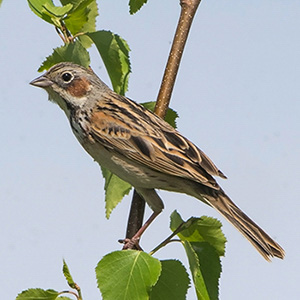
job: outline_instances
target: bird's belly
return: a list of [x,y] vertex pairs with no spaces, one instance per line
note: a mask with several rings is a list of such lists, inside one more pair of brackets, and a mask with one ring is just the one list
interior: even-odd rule
[[108,150],[98,143],[95,144],[91,143],[83,143],[80,141],[83,147],[93,158],[97,162],[103,167],[107,169],[125,181],[129,183],[135,187],[148,188],[155,188],[160,189],[173,190],[177,185],[177,183],[174,183],[174,187],[172,189],[172,180],[169,178],[173,176],[163,174],[140,164],[131,161],[123,157],[119,154]]

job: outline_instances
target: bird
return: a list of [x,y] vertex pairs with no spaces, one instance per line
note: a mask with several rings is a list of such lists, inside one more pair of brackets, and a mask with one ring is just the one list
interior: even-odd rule
[[47,72],[30,82],[31,85],[42,88],[47,91],[50,101],[54,102],[65,112],[73,132],[80,143],[90,156],[103,167],[109,170],[123,180],[131,184],[153,211],[154,219],[164,208],[163,202],[156,190],[165,190],[173,192],[183,193],[196,198],[217,210],[226,219],[252,244],[265,259],[269,261],[274,257],[283,259],[285,254],[283,248],[241,210],[226,194],[216,181],[214,175],[225,179],[226,177],[205,153],[160,117],[136,102],[111,90],[91,69],[69,62],[61,62],[51,67]]

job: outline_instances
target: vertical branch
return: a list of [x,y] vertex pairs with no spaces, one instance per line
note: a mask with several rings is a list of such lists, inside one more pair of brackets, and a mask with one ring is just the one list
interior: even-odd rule
[[170,52],[167,64],[165,70],[160,90],[158,96],[155,109],[155,113],[164,118],[170,102],[171,96],[175,82],[181,60],[182,56],[189,32],[192,22],[196,12],[201,0],[180,0],[181,12],[177,27]]
[[[201,0],[180,0],[181,12],[173,42],[164,74],[162,81],[155,108],[155,113],[161,117],[164,118],[169,106],[170,101],[178,70],[186,42],[193,19]],[[145,206],[145,201],[134,191],[130,212],[128,219],[126,238],[131,239],[142,225]]]
[[143,219],[145,207],[145,202],[136,191],[135,189],[134,191],[130,211],[130,215],[129,215],[127,227],[126,238],[127,238],[131,239],[143,225]]

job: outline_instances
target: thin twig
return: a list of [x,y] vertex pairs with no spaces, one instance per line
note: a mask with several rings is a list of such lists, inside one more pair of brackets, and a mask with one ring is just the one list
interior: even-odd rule
[[59,28],[55,26],[55,29],[58,34],[64,43],[66,43],[64,36],[63,36],[59,30]]
[[160,249],[169,243],[173,241],[182,241],[180,240],[174,239],[172,240],[173,237],[179,233],[182,229],[182,228],[186,223],[187,222],[182,222],[173,233],[162,242],[149,253],[151,255],[152,255]]
[[[189,32],[194,16],[201,0],[180,0],[181,12],[169,57],[164,74],[160,90],[157,99],[155,109],[155,113],[161,117],[164,118],[168,108],[170,101],[178,70],[183,52]],[[131,208],[128,221],[126,238],[132,238],[138,230],[143,221],[144,213],[144,208],[139,210],[136,209],[142,207],[142,202],[145,206],[144,200],[134,191]]]
[[82,300],[82,298],[74,292],[72,291],[63,291],[59,293],[59,295],[66,294],[70,294],[76,297],[77,300]]

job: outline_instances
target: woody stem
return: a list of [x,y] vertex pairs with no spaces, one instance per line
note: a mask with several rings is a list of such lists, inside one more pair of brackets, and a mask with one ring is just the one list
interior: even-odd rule
[[[194,16],[201,1],[202,0],[180,0],[181,12],[169,56],[162,81],[155,108],[155,113],[161,117],[164,118],[168,109],[172,93],[179,67],[183,52]],[[131,208],[128,220],[127,231],[126,238],[131,239],[136,233],[141,226],[143,221],[145,204],[144,200],[134,191]]]

